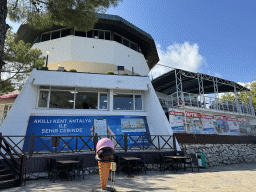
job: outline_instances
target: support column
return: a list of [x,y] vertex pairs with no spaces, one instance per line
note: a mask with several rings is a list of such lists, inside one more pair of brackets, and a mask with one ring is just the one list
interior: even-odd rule
[[236,84],[234,84],[234,93],[235,99],[237,110],[237,112],[241,113],[241,108],[238,102],[238,100],[236,88]]
[[199,92],[199,96],[201,104],[201,105],[204,104],[204,109],[205,107],[205,103],[204,94],[204,90],[203,81],[202,74],[199,74],[198,72],[198,80]]
[[213,78],[214,89],[215,97],[215,109],[218,110],[219,110],[219,102],[218,87],[218,82],[217,78]]
[[[183,105],[184,107],[184,97],[182,89],[182,80],[181,71],[179,70],[178,74],[176,69],[175,68],[175,73],[176,85],[177,101],[178,106],[179,106]],[[179,103],[180,99],[182,100],[182,104]]]

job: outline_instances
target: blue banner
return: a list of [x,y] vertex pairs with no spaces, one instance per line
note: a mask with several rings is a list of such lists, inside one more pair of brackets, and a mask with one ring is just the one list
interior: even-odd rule
[[[61,137],[65,142],[69,142],[68,144],[74,151],[76,148],[76,144],[78,149],[85,149],[94,148],[94,144],[90,136],[92,136],[96,133],[100,135],[99,133],[108,133],[109,136],[113,136],[118,142],[121,138],[120,144],[124,147],[124,139],[120,136],[126,134],[130,136],[133,135],[132,139],[128,137],[128,147],[132,146],[134,142],[131,139],[135,140],[137,144],[141,145],[149,145],[147,140],[142,141],[142,139],[134,135],[150,135],[148,127],[147,120],[145,116],[30,116],[30,117],[27,129],[26,136],[31,136],[33,132],[35,136],[50,136],[46,137],[35,138],[34,151],[40,150],[45,151],[50,150],[46,147],[48,147],[52,150],[56,149],[52,145],[52,141],[48,141],[54,136],[86,136],[81,138],[86,142],[88,141],[87,145],[79,138],[77,144],[76,142],[76,138],[68,137]],[[26,137],[24,144],[24,150],[27,151],[29,150],[29,143],[30,137]],[[62,149],[66,144],[60,140],[57,149],[58,150]],[[47,146],[43,147],[43,144],[40,140],[41,138],[44,143],[48,142]],[[70,150],[67,146],[63,149]],[[136,148],[136,144],[134,145]]]

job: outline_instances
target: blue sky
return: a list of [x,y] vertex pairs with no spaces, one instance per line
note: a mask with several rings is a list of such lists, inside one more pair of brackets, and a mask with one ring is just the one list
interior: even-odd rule
[[[236,82],[248,82],[253,81],[256,76],[256,9],[256,0],[225,0],[205,1],[161,0],[157,1],[149,0],[124,0],[115,8],[110,8],[106,13],[120,16],[150,34],[156,42],[161,64],[173,67],[197,72],[201,72]],[[168,68],[158,66],[151,72],[154,78],[163,73],[168,72]],[[14,24],[7,20],[8,23],[14,27],[15,32],[20,24]]]

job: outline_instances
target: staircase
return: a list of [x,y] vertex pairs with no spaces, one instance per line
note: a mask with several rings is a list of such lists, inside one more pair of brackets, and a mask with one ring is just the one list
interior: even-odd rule
[[17,152],[14,148],[2,135],[2,133],[0,133],[0,156],[2,156],[5,166],[4,164],[3,166],[0,160],[0,190],[3,189],[20,186],[24,181],[23,182],[23,178],[25,167],[26,157],[24,154],[22,155]]
[[19,186],[19,178],[10,172],[10,170],[6,169],[5,166],[1,165],[0,166],[0,190],[8,188],[13,187]]

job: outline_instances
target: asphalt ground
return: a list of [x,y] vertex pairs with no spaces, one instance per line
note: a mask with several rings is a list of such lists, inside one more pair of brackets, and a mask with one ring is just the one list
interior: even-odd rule
[[[167,170],[163,175],[160,171],[149,171],[146,173],[134,174],[134,178],[127,178],[126,174],[123,173],[116,177],[115,182],[115,187],[116,191],[127,191],[131,192],[150,191],[162,192],[175,191],[202,191],[206,192],[211,191],[221,191],[226,192],[230,191],[235,192],[237,191],[242,192],[249,192],[256,191],[256,163],[250,164],[241,164],[225,165],[200,169],[200,171],[195,170],[191,173],[191,169],[187,169],[185,172],[181,170],[176,173]],[[46,178],[42,178],[37,180],[28,180],[24,186],[2,190],[4,192],[33,192],[37,191],[44,192],[65,192],[69,191],[80,192],[89,192],[95,188],[100,187],[100,180],[98,172],[88,175],[87,174],[84,180],[78,178],[72,181],[61,180],[57,179],[54,184]],[[111,183],[109,180],[108,185],[109,187]]]

